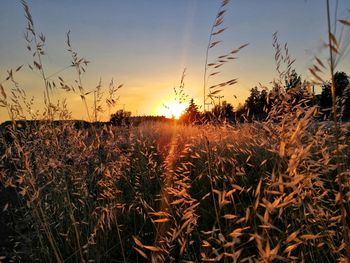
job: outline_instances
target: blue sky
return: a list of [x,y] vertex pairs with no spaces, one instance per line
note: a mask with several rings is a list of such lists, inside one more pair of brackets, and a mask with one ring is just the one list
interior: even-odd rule
[[[187,68],[185,91],[200,104],[202,99],[203,73],[205,53],[211,26],[221,1],[210,0],[60,0],[28,0],[37,30],[43,32],[47,39],[46,50],[48,54],[44,59],[45,70],[50,74],[70,64],[70,58],[65,45],[66,32],[70,30],[73,45],[80,55],[91,61],[83,80],[86,90],[95,88],[101,76],[103,85],[107,86],[111,78],[125,86],[120,90],[120,108],[124,103],[126,109],[139,114],[162,114],[166,109],[162,106],[173,99],[173,87],[179,84],[183,68]],[[267,85],[276,75],[272,43],[272,34],[278,30],[281,43],[287,42],[292,56],[296,58],[295,68],[304,78],[308,78],[307,69],[312,64],[314,55],[322,56],[322,46],[326,36],[326,19],[325,0],[232,0],[229,4],[224,23],[228,28],[221,37],[223,41],[212,55],[224,53],[245,43],[250,43],[239,55],[239,59],[225,67],[222,78],[227,79],[238,78],[240,83],[224,90],[225,99],[235,104],[234,95],[243,103],[251,88],[259,83]],[[7,69],[31,62],[30,54],[25,50],[24,34],[26,23],[20,1],[14,0],[2,0],[0,12],[0,79],[5,78]],[[18,74],[18,80],[27,93],[35,97],[38,107],[42,106],[43,88],[40,79],[26,68]],[[58,98],[66,97],[74,118],[85,118],[79,98],[56,90],[54,95]],[[346,0],[338,0],[338,18],[349,18],[350,1]],[[350,73],[349,56],[339,65],[339,69]],[[68,81],[74,82],[74,75],[68,70],[60,74]],[[0,109],[0,121],[6,119],[6,112]]]

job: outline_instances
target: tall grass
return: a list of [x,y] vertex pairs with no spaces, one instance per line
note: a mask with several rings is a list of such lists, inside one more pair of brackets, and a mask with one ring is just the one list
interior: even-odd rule
[[[217,57],[214,60],[210,61],[210,51],[219,45],[223,41],[220,38],[222,34],[226,31],[227,27],[224,27],[224,19],[230,0],[222,0],[216,15],[210,31],[207,48],[206,47],[205,60],[203,79],[203,112],[207,111],[206,110],[206,105],[211,104],[215,104],[215,98],[225,87],[234,85],[238,82],[237,78],[232,79],[218,83],[217,82],[213,83],[209,86],[210,80],[211,80],[221,74],[221,70],[224,65],[236,59],[235,55],[242,49],[249,44],[245,44],[239,47]],[[210,103],[207,103],[208,99],[210,100]]]
[[[49,88],[61,87],[68,92],[74,92],[81,98],[90,120],[98,120],[100,85],[93,91],[85,91],[82,76],[88,61],[74,52],[68,33],[67,44],[72,56],[72,67],[77,71],[77,86],[67,84],[60,75],[57,85],[48,77],[40,58],[45,37],[41,36],[32,49],[40,53],[32,68],[41,71],[47,103],[43,114],[29,115],[33,102],[27,100],[25,91],[17,85],[11,92],[5,88],[9,81],[16,84],[15,75],[22,67],[8,71],[8,76],[1,84],[1,101],[13,122],[1,130],[0,195],[9,192],[14,199],[2,204],[0,218],[9,231],[0,251],[1,260],[12,262],[265,262],[335,262],[348,260],[348,232],[350,156],[349,125],[335,121],[337,133],[329,129],[326,123],[318,121],[319,109],[308,102],[313,98],[308,96],[295,104],[290,94],[285,92],[283,79],[275,81],[276,99],[266,121],[219,126],[208,125],[196,126],[184,126],[174,123],[144,123],[137,127],[115,127],[108,125],[100,127],[78,127],[71,121],[53,122],[55,118],[65,119],[70,116],[65,104],[55,104]],[[116,99],[116,93],[121,87],[111,82],[106,102],[110,112]],[[32,37],[37,36],[28,5],[22,1]],[[94,93],[96,97],[93,116],[85,97]],[[22,123],[17,120],[28,116],[35,118],[40,116],[47,121]],[[311,84],[306,82],[300,88],[304,93]],[[287,73],[293,59],[287,59]],[[276,53],[281,51],[275,37]]]

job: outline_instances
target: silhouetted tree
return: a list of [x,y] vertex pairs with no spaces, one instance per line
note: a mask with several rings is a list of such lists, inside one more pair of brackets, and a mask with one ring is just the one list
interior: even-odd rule
[[246,111],[245,105],[244,105],[240,103],[239,104],[236,108],[235,113],[234,111],[234,116],[235,122],[243,122],[244,120],[245,111]]
[[117,112],[111,115],[110,119],[110,123],[113,125],[119,126],[128,125],[126,126],[130,125],[130,120],[131,112],[129,112],[122,110],[118,110]]
[[343,72],[336,72],[334,76],[335,94],[338,97],[342,97],[346,88],[347,88],[349,84],[349,80],[347,74]]
[[302,83],[301,78],[294,69],[293,69],[291,73],[285,80],[285,88],[286,92],[292,91],[294,89],[300,89]]
[[212,121],[221,123],[224,122],[233,122],[235,118],[234,117],[233,107],[232,104],[225,102],[227,101],[222,101],[224,102],[220,105],[215,105],[211,111],[212,119]]
[[257,87],[255,87],[250,90],[250,94],[248,98],[247,98],[245,102],[245,106],[247,109],[247,115],[257,115],[255,114],[259,112],[258,111],[257,107],[260,97],[260,92]]
[[330,112],[331,112],[332,102],[331,86],[330,82],[325,82],[322,87],[322,91],[319,98],[319,105],[321,109],[326,116],[329,116]]
[[234,108],[232,104],[230,103],[226,103],[228,102],[224,101],[221,106],[222,108],[222,110],[224,114],[225,119],[230,122],[234,121]]
[[300,75],[298,75],[296,71],[292,69],[292,73],[286,78],[285,83],[285,90],[287,94],[287,98],[293,106],[299,104],[301,100],[306,99],[310,99],[310,101],[304,101],[302,104],[305,106],[311,106],[312,102],[311,99],[312,95],[307,88],[307,82],[302,82]]
[[341,117],[343,121],[347,121],[350,120],[350,86],[349,77],[346,73],[342,72],[337,72],[334,77],[335,91],[337,98],[339,98],[339,102]]
[[268,101],[268,92],[265,90],[259,91],[257,87],[255,87],[250,90],[250,96],[246,99],[244,107],[246,111],[246,116],[249,120],[254,119],[262,119],[266,117],[267,116],[267,112],[269,108]]
[[180,122],[181,121],[186,124],[197,124],[201,121],[200,120],[201,115],[198,109],[198,106],[195,104],[193,99],[191,99],[188,107],[185,111],[180,118]]
[[[350,120],[350,95],[349,78],[346,73],[342,72],[336,72],[334,76],[335,96],[336,94],[337,104],[338,110],[340,110],[343,120]],[[324,83],[322,87],[322,91],[319,100],[319,105],[321,109],[325,114],[327,116],[329,116],[331,112],[332,103],[331,84],[329,80],[328,82]]]

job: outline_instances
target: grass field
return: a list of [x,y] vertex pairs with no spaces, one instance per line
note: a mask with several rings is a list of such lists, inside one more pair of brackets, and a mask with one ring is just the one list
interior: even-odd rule
[[[70,124],[62,124],[51,128],[38,124],[32,131],[28,128],[18,132],[12,143],[6,145],[1,172],[3,184],[18,194],[16,202],[8,202],[3,211],[10,234],[9,243],[3,249],[4,256],[15,261],[102,262],[127,262],[160,261],[182,262],[217,261],[221,262],[244,261],[288,261],[298,260],[324,262],[333,262],[343,258],[345,251],[340,213],[334,149],[331,142],[334,138],[323,125],[313,121],[310,112],[302,117],[291,116],[280,123],[254,123],[237,126],[185,126],[168,123],[147,123],[137,127],[125,128],[107,126],[100,130],[88,129],[77,130]],[[349,178],[349,132],[344,126],[341,139],[342,177]],[[348,211],[349,195],[345,193],[344,200]],[[346,178],[344,188],[348,191],[349,182]]]
[[[55,83],[47,74],[42,59],[45,54],[45,36],[36,32],[28,3],[23,0],[22,4],[28,24],[25,37],[33,59],[28,68],[43,80],[44,101],[42,110],[34,110],[36,105],[16,79],[23,66],[7,71],[8,76],[0,83],[0,105],[8,114],[9,121],[0,130],[0,262],[349,262],[350,254],[349,216],[350,210],[350,123],[341,122],[340,98],[336,98],[334,75],[336,64],[345,51],[331,32],[328,0],[328,47],[331,56],[323,62],[318,58],[309,71],[315,80],[302,82],[287,91],[286,83],[291,79],[293,60],[289,55],[287,45],[283,47],[278,43],[277,32],[273,37],[276,65],[280,77],[272,82],[274,94],[272,103],[267,103],[269,109],[259,114],[264,117],[257,121],[246,111],[238,121],[209,120],[207,124],[196,118],[196,125],[188,124],[163,117],[139,117],[136,125],[123,122],[98,122],[100,115],[112,112],[119,98],[118,93],[122,85],[112,82],[103,94],[100,83],[93,91],[87,91],[82,80],[88,62],[72,49],[69,32],[67,36],[67,48],[72,58],[70,68],[76,71],[76,78],[71,85],[58,75]],[[222,41],[215,39],[226,30],[222,25],[229,0],[223,0],[212,26],[205,58],[203,107],[226,87],[238,83],[236,78],[209,87],[208,79],[221,72],[211,72],[235,59],[234,55],[247,46],[247,43],[210,63],[210,51]],[[86,122],[73,121],[67,105],[53,96],[52,89],[60,89],[81,99],[81,106],[86,112]],[[315,93],[310,92],[312,85],[329,84],[329,106],[326,117],[315,101]],[[179,88],[173,88],[179,100],[185,101],[184,71]],[[94,94],[93,107],[86,98],[89,94]],[[349,20],[338,20],[345,26],[350,26]],[[197,115],[205,116],[208,112],[200,113],[193,103]],[[321,76],[331,76],[331,81],[323,80]],[[118,116],[127,113],[120,111]]]

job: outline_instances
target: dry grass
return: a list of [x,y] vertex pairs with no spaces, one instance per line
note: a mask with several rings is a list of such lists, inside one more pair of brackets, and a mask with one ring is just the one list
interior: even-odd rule
[[[28,5],[23,1],[28,23],[28,43],[35,42],[36,58],[32,69],[41,72],[47,101],[43,113],[31,113],[33,101],[27,99],[25,91],[16,86],[15,75],[21,68],[9,71],[8,78],[1,82],[1,102],[12,121],[11,125],[0,133],[0,195],[7,194],[13,198],[0,203],[0,219],[8,229],[5,241],[1,241],[0,259],[12,262],[270,262],[337,262],[346,260],[348,218],[350,193],[350,160],[349,125],[338,123],[336,134],[329,129],[329,124],[317,120],[318,108],[310,106],[309,97],[294,104],[290,95],[284,92],[283,81],[275,81],[276,95],[279,99],[272,108],[266,121],[241,124],[235,126],[223,125],[182,126],[175,123],[144,123],[137,127],[76,127],[73,122],[53,122],[55,118],[66,119],[70,116],[65,104],[55,103],[50,94],[50,88],[59,87],[79,95],[90,119],[97,119],[102,107],[101,88],[99,84],[94,92],[96,98],[92,113],[84,98],[91,92],[84,91],[82,75],[88,62],[73,51],[68,34],[67,44],[72,55],[72,64],[77,72],[77,86],[67,84],[60,76],[57,85],[48,77],[41,60],[45,38],[42,34],[37,40]],[[110,111],[116,100],[116,93],[121,87],[111,82],[106,99],[106,104]],[[32,119],[43,118],[47,122],[32,122],[21,128],[17,120],[28,116]],[[287,58],[287,67],[282,76],[288,76],[292,60]],[[277,54],[282,52],[276,37],[274,43]],[[14,84],[12,91],[6,88],[8,83]],[[304,83],[301,88],[304,92],[309,84]],[[229,1],[223,1],[222,9]]]
[[[160,123],[143,125],[129,130],[123,128],[105,127],[99,131],[99,144],[95,139],[94,130],[77,130],[68,123],[55,128],[56,137],[52,139],[52,131],[43,124],[20,132],[20,141],[7,145],[3,158],[2,179],[5,186],[17,189],[20,207],[10,206],[6,212],[13,215],[14,242],[18,244],[15,250],[6,251],[6,256],[15,260],[66,261],[104,261],[121,260],[127,262],[135,262],[146,257],[154,262],[169,261],[269,261],[276,260],[335,261],[344,257],[343,237],[339,231],[342,227],[338,204],[339,192],[334,180],[336,173],[336,163],[333,144],[334,136],[328,133],[324,126],[312,120],[313,108],[304,113],[296,111],[279,123],[272,122],[249,124],[238,127],[186,127]],[[349,164],[348,130],[344,127],[341,139],[344,170],[342,176],[349,176]],[[348,212],[349,194],[345,194],[344,201]],[[348,191],[350,183],[346,179],[343,186]],[[26,227],[19,223],[24,220]]]

